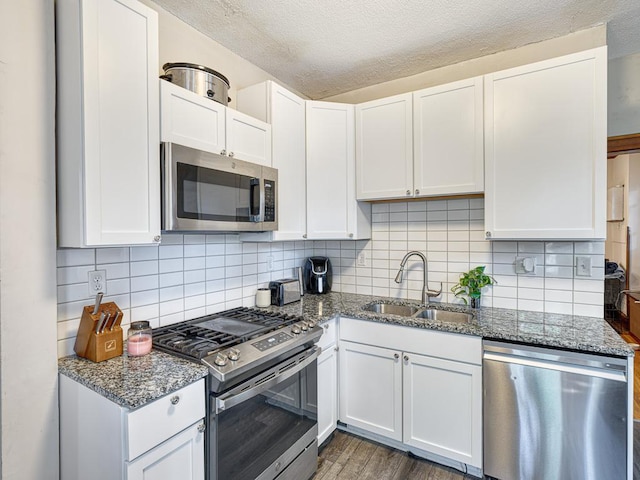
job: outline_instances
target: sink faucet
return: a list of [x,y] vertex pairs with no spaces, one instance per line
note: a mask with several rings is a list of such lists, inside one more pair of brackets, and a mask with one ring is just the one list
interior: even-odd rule
[[422,297],[422,301],[425,305],[429,303],[429,298],[439,296],[442,292],[442,282],[440,282],[440,291],[430,290],[428,287],[428,274],[427,259],[425,255],[418,251],[409,251],[404,257],[401,262],[399,270],[395,278],[395,282],[399,284],[402,282],[404,268],[407,261],[413,255],[420,257],[423,263],[424,271]]

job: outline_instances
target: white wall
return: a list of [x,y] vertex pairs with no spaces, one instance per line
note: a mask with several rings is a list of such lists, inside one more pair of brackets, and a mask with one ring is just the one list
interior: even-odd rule
[[627,229],[629,218],[628,207],[629,185],[629,155],[621,155],[607,160],[607,188],[623,185],[623,197],[624,205],[623,210],[624,220],[620,221],[607,221],[607,236],[605,244],[605,255],[609,260],[617,263],[626,269]]
[[[140,1],[158,12],[159,22],[159,63],[160,69],[166,63],[186,62],[202,65],[211,68],[225,76],[231,84],[229,95],[232,100],[228,106],[235,108],[237,90],[268,80],[273,80],[292,91],[293,89],[258,67],[221,45],[207,37],[150,0],[142,0]],[[165,73],[161,69],[159,75]]]
[[38,480],[58,478],[58,410],[57,394],[55,261],[54,116],[55,80],[54,65],[54,4],[51,0],[0,1],[0,181],[0,318],[1,478],[8,480]]
[[640,154],[633,154],[629,156],[629,177],[628,200],[628,208],[630,232],[630,253],[629,278],[629,288],[633,290],[640,290]]
[[349,103],[358,103],[447,83],[539,61],[606,45],[606,26],[601,25],[588,29],[579,31],[569,35],[478,58],[399,79],[326,98],[322,100]]
[[640,133],[640,53],[610,60],[608,64],[608,136],[616,136],[629,134]]

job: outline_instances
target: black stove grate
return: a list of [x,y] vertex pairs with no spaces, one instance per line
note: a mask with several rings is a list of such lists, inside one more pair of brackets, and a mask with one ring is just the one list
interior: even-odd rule
[[[214,353],[219,350],[230,347],[264,334],[293,324],[302,321],[302,317],[280,313],[260,311],[242,307],[154,329],[153,334],[153,340],[154,348],[194,360],[198,360]],[[213,320],[222,318],[253,325],[258,328],[250,329],[250,333],[243,335],[236,335],[227,331],[222,327],[212,327]],[[199,326],[207,321],[207,327]]]

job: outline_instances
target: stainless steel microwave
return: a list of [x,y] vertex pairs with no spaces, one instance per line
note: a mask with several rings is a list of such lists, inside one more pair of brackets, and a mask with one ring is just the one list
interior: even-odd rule
[[161,149],[162,207],[162,231],[240,232],[247,231],[251,232],[276,230],[278,226],[277,203],[277,189],[278,173],[276,169],[171,143],[162,143]]

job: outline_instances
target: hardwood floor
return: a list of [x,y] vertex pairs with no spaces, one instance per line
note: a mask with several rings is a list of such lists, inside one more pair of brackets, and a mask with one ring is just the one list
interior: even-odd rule
[[476,478],[453,469],[411,456],[403,452],[365,440],[344,432],[336,431],[332,440],[320,452],[318,462],[318,470],[312,480],[453,480],[472,479]]

